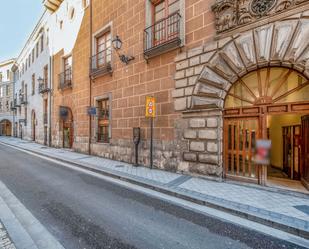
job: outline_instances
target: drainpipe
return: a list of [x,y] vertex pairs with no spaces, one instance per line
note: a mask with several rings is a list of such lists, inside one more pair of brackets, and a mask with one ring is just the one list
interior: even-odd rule
[[49,109],[49,116],[48,129],[49,141],[48,146],[51,147],[52,143],[51,126],[52,118],[52,106],[51,108],[52,100],[51,102],[53,87],[52,89],[53,75],[53,56],[50,56],[49,59],[49,65],[50,63],[49,70],[49,76],[50,74],[49,81],[49,90],[50,88],[49,95],[48,105]]
[[[91,57],[93,52],[92,45],[92,36],[93,30],[92,23],[93,19],[92,14],[92,9],[93,5],[92,4],[92,0],[90,0],[90,7],[89,5],[90,11],[90,32],[89,36],[90,40],[89,39],[90,51],[90,57]],[[90,156],[91,154],[91,144],[92,126],[92,117],[93,116],[89,115],[89,135],[88,148],[88,152]],[[90,74],[89,76],[89,107],[93,106],[92,105],[92,82]],[[92,61],[90,60],[89,68],[90,67],[92,66]],[[90,68],[89,73],[91,69],[92,68]]]

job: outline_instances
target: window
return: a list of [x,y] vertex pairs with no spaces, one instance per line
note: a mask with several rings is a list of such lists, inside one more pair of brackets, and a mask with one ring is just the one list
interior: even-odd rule
[[28,67],[30,67],[31,63],[31,54],[29,54],[28,59]]
[[73,20],[73,19],[75,15],[75,10],[72,6],[69,11],[69,19],[72,20]]
[[[179,0],[166,0],[158,3],[154,5],[153,20],[154,18],[154,45],[156,45],[168,40],[177,32],[177,28],[178,22],[176,22],[176,15],[174,19],[173,14],[180,12],[179,11]],[[168,21],[163,21],[165,19]]]
[[3,79],[2,73],[0,73],[0,82],[2,82],[2,77]]
[[34,47],[32,50],[32,64],[34,62],[35,52]]
[[0,100],[0,111],[2,111],[2,102]]
[[41,52],[43,52],[44,48],[44,37],[43,34],[40,38],[40,42]]
[[9,94],[9,85],[6,85],[6,96],[10,95]]
[[10,80],[10,70],[7,70],[7,79]]
[[9,101],[6,101],[6,110],[9,111]]
[[109,142],[110,134],[110,107],[109,98],[105,98],[97,101],[98,119],[97,136],[97,140],[98,142],[107,143]]
[[72,67],[72,56],[67,56],[69,57],[64,58],[64,67],[65,79],[67,80],[71,80],[72,72],[71,73]]
[[2,99],[3,95],[3,87],[0,87],[0,96]]
[[59,22],[59,26],[61,30],[63,27],[63,22],[62,20]]
[[109,31],[97,37],[96,38],[96,46],[97,62],[96,60],[97,65],[99,68],[105,66],[111,62],[111,35],[110,31]]
[[33,74],[32,77],[32,95],[36,94],[35,93],[35,74]]
[[36,45],[36,58],[38,58],[39,52],[39,42],[37,42]]
[[47,89],[48,85],[48,66],[47,64],[44,68],[43,72],[44,80],[44,84]]
[[184,44],[184,19],[182,18],[184,15],[184,0],[150,0],[146,2],[146,28],[144,31],[144,52],[145,56],[149,58],[173,49],[179,47]]

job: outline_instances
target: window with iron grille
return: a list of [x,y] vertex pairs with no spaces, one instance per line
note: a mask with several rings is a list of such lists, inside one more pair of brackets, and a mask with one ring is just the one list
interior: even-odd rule
[[98,123],[97,132],[98,132],[97,136],[97,140],[98,142],[107,143],[109,142],[110,134],[109,135],[110,121],[110,103],[109,98],[105,98],[97,101],[97,108],[98,114],[97,112],[98,119]]

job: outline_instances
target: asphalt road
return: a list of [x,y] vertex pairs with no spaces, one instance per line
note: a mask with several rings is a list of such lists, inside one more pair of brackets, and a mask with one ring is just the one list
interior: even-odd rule
[[301,248],[291,244],[245,228],[194,212],[164,201],[149,196],[74,170],[60,166],[55,163],[0,145],[0,179],[31,212],[60,242],[67,249],[101,248],[121,249],[213,249],[272,248],[276,249],[283,248]]

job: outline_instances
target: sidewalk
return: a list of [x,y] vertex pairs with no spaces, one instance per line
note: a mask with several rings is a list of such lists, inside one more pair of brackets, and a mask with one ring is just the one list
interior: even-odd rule
[[11,238],[10,238],[6,229],[2,223],[0,219],[0,249],[16,249],[16,248],[11,240]]
[[259,187],[245,186],[227,182],[219,182],[207,180],[201,178],[178,174],[155,169],[152,170],[144,167],[135,167],[129,164],[117,161],[82,154],[62,149],[51,148],[31,142],[15,138],[5,137],[0,137],[0,142],[9,145],[65,162],[71,163],[79,167],[85,168],[89,170],[113,177],[118,178],[171,195],[228,212],[288,232],[295,234],[308,239],[309,237],[309,196],[305,194],[292,193],[280,190],[276,191]]

